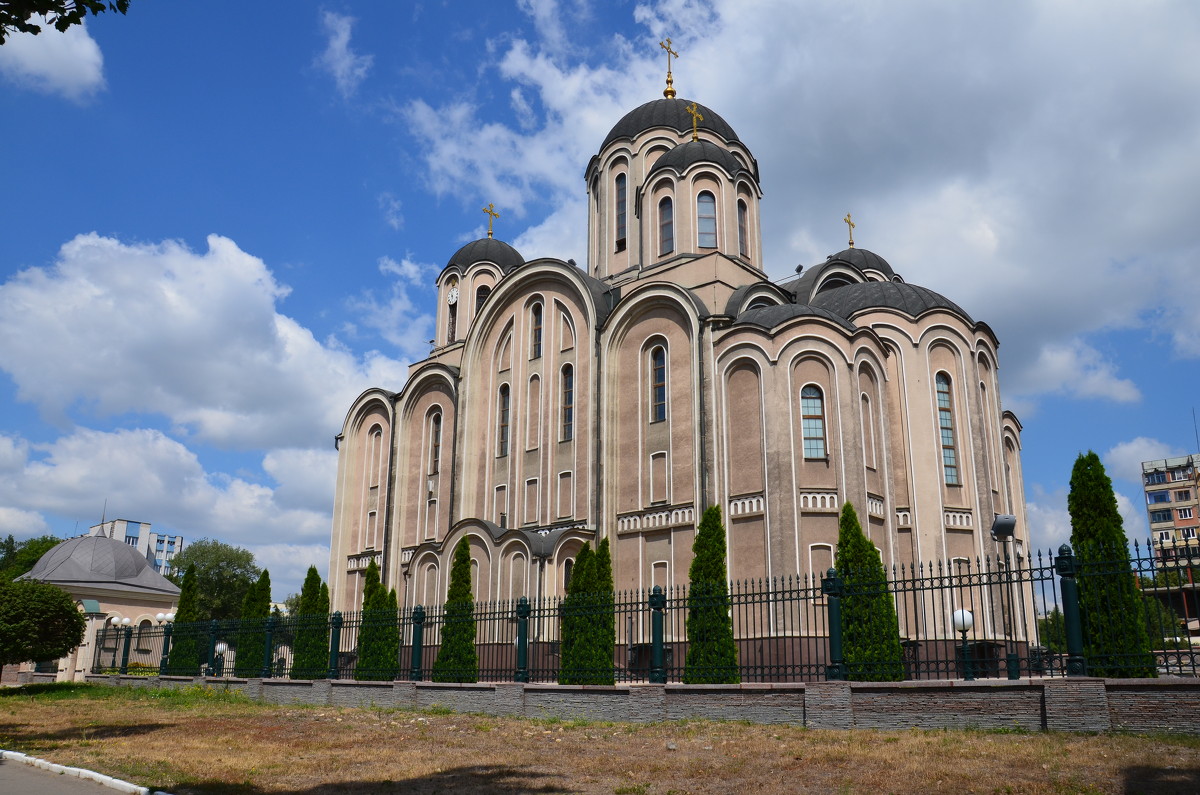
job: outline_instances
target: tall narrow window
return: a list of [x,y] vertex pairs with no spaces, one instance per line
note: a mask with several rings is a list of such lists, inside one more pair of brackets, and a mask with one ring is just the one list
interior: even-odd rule
[[821,389],[814,385],[808,385],[802,388],[801,395],[802,427],[804,455],[805,459],[826,459],[825,423],[823,409],[823,395]]
[[573,396],[574,392],[573,383],[573,367],[570,363],[562,367],[561,382],[561,411],[562,441],[573,440],[573,427],[574,405]]
[[650,357],[651,383],[651,401],[650,422],[664,421],[666,417],[666,368],[665,347],[657,346],[652,349]]
[[486,285],[481,285],[476,289],[475,298],[475,313],[478,314],[479,310],[490,294],[491,288]]
[[627,177],[624,173],[617,175],[615,182],[616,200],[616,223],[615,248],[616,252],[624,251],[626,247],[626,233],[627,203],[626,195]]
[[936,377],[936,386],[938,413],[944,474],[945,484],[950,485],[956,485],[960,484],[957,462],[954,427],[951,386],[949,376],[944,373],[938,373]]
[[505,384],[500,387],[498,406],[498,450],[497,455],[502,457],[508,455],[509,443],[510,399],[509,385]]
[[542,353],[543,317],[542,305],[539,302],[533,305],[531,312],[531,359],[541,358]]
[[452,303],[448,308],[447,337],[447,345],[456,341],[457,306],[457,305]]
[[748,240],[748,209],[745,200],[739,200],[737,207],[739,255],[749,257]]
[[659,221],[660,255],[664,256],[674,251],[673,216],[673,206],[671,198],[667,197],[661,200],[659,204]]
[[700,193],[697,200],[698,244],[699,248],[717,248],[717,228],[715,198],[711,192],[706,191]]
[[429,461],[429,474],[436,474],[439,472],[442,425],[442,416],[440,412],[432,414],[430,425],[430,439],[429,448],[430,452]]
[[872,413],[870,398],[864,392],[861,396],[861,419],[862,425],[864,462],[866,467],[872,469],[876,469],[876,451],[875,424]]

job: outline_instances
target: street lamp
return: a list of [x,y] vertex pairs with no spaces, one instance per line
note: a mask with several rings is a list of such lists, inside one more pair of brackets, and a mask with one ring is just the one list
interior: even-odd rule
[[962,635],[962,655],[964,670],[964,680],[969,681],[974,680],[974,673],[969,656],[969,648],[967,642],[967,633],[973,628],[973,615],[970,610],[960,609],[955,611],[952,618],[954,629]]
[[224,676],[225,655],[228,650],[228,644],[223,641],[219,641],[214,648],[216,658],[214,661],[216,670],[215,675],[220,676]]

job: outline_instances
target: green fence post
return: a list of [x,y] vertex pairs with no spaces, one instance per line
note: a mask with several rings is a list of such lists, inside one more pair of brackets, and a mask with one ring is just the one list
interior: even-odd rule
[[664,612],[667,600],[661,586],[655,585],[649,597],[649,606],[652,612],[651,635],[651,665],[649,679],[650,683],[661,684],[666,684],[667,680],[664,658]]
[[216,651],[218,628],[218,621],[214,619],[210,623],[210,630],[208,662],[206,668],[205,675],[219,675],[215,672],[216,664]]
[[330,648],[328,666],[327,679],[334,680],[338,678],[338,667],[340,652],[340,637],[343,620],[341,612],[339,611],[333,613],[330,619]]
[[516,609],[517,621],[517,668],[514,678],[516,682],[529,682],[528,659],[528,627],[531,608],[527,597],[522,596],[518,601]]
[[163,646],[159,669],[159,676],[167,675],[171,639],[172,633],[172,623],[168,622],[163,626]]
[[1087,664],[1084,654],[1077,577],[1080,566],[1069,545],[1063,544],[1059,549],[1054,562],[1055,570],[1060,576],[1067,650],[1067,676],[1087,676]]
[[122,655],[122,660],[119,672],[123,675],[127,674],[128,670],[128,664],[133,631],[131,626],[124,627],[124,645]]
[[848,673],[844,659],[841,599],[844,594],[844,584],[835,568],[830,568],[822,582],[822,593],[827,597],[829,642],[829,663],[826,667],[826,681],[844,681],[848,679]]
[[260,678],[268,678],[272,675],[273,669],[273,635],[276,625],[276,620],[274,615],[270,615],[266,621],[266,629],[263,659],[263,664],[260,673]]
[[410,681],[422,681],[423,628],[425,620],[425,612],[423,606],[418,605],[413,609],[412,620],[413,624],[412,637],[412,645],[410,663]]

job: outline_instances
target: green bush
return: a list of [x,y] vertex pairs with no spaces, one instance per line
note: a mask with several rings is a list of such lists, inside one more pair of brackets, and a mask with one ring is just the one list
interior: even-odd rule
[[398,615],[395,590],[389,591],[381,584],[377,565],[372,558],[365,574],[363,607],[358,637],[358,651],[355,678],[361,681],[387,681],[395,679],[398,673],[399,640]]
[[904,678],[903,651],[900,641],[897,616],[894,603],[887,586],[886,575],[879,553],[864,534],[852,504],[847,501],[841,511],[835,566],[843,578],[845,586],[842,608],[843,650],[849,678],[854,681],[898,681]]
[[328,671],[330,630],[329,621],[330,603],[327,585],[323,583],[315,566],[310,566],[301,590],[297,617],[288,617],[294,637],[292,669],[289,676],[294,679],[322,679],[327,677]]
[[729,603],[726,556],[725,530],[719,506],[711,506],[703,514],[693,546],[693,558],[689,572],[687,635],[688,647],[683,677],[684,683],[731,684],[740,683],[737,646],[734,638]]
[[478,659],[475,645],[476,629],[474,619],[469,542],[464,536],[455,547],[447,599],[444,608],[444,621],[441,642],[432,670],[432,679],[436,682],[460,682],[469,683],[478,681]]
[[560,607],[562,631],[559,682],[565,684],[611,685],[615,683],[614,651],[615,643],[615,612],[610,547],[607,539],[603,539],[594,552],[586,542],[576,558],[566,596]]
[[198,611],[197,600],[198,583],[194,564],[187,568],[182,580],[178,607],[176,611],[175,624],[172,629],[172,643],[168,660],[168,674],[194,676],[199,674],[202,665],[207,662],[207,632]]

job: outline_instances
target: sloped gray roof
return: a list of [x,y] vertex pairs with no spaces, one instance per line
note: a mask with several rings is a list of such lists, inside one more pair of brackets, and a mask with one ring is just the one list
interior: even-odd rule
[[494,238],[483,238],[469,243],[458,250],[449,260],[446,267],[457,265],[464,269],[477,262],[488,261],[495,263],[506,273],[524,264],[525,260],[521,254],[509,244]]
[[792,304],[787,304],[758,307],[743,312],[737,316],[736,323],[740,324],[744,323],[756,325],[768,329],[772,329],[791,319],[799,317],[821,317],[836,323],[853,332],[857,328],[851,321],[828,310],[817,306],[802,304]]
[[180,589],[161,575],[154,571],[145,557],[130,545],[101,536],[84,536],[63,541],[44,554],[35,565],[22,579],[35,580],[52,584],[68,589],[72,586],[108,588],[119,590],[174,595],[178,595]]
[[717,165],[729,174],[731,178],[735,178],[742,172],[753,174],[741,164],[732,153],[711,141],[700,140],[686,142],[676,146],[658,159],[650,170],[648,176],[661,170],[670,169],[681,175],[694,163],[705,162]]
[[895,275],[893,269],[885,259],[871,251],[860,248],[848,248],[827,258],[827,262],[838,261],[851,265],[861,272],[871,269],[884,273],[890,278]]
[[[610,143],[619,139],[632,139],[641,133],[651,129],[664,127],[682,133],[693,129],[693,119],[686,109],[693,103],[689,100],[674,98],[662,98],[646,103],[631,111],[619,120],[606,137],[600,148],[601,151]],[[728,123],[713,110],[696,102],[698,112],[702,117],[697,126],[714,133],[728,142],[741,142],[736,133]]]
[[954,312],[972,324],[970,316],[956,304],[938,293],[917,285],[888,281],[850,284],[822,291],[811,298],[812,306],[826,309],[845,318],[849,318],[858,311],[874,308],[894,309],[916,318],[930,311],[941,309]]

